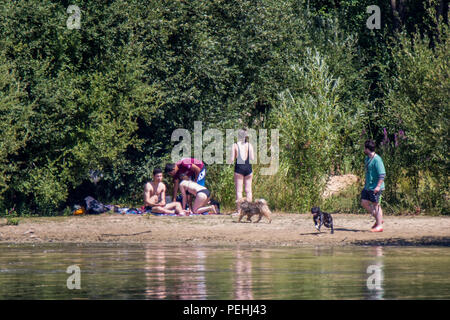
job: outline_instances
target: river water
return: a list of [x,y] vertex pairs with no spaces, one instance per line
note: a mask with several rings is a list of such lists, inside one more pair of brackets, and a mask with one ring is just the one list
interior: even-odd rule
[[134,244],[0,244],[0,299],[202,299],[268,299],[272,300],[301,299],[450,299],[450,247],[393,247],[387,246],[285,247],[258,248],[241,246],[231,247],[140,245]]

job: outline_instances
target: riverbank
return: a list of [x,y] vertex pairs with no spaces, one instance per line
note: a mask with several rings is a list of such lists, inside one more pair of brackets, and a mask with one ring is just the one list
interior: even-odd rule
[[255,246],[343,245],[431,245],[450,246],[450,217],[408,216],[385,216],[384,233],[370,233],[373,220],[368,215],[344,214],[334,214],[335,233],[331,235],[329,229],[323,227],[319,234],[314,227],[310,214],[296,214],[274,213],[271,225],[263,218],[260,223],[237,223],[237,217],[229,215],[219,215],[180,217],[170,216],[104,214],[96,216],[91,215],[83,216],[21,218],[18,226],[6,225],[6,218],[0,219],[0,243],[45,243],[49,242],[72,243],[135,243],[205,245],[234,245],[239,244]]

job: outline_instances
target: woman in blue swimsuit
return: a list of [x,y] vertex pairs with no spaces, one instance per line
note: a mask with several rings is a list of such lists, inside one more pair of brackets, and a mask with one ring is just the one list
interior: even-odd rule
[[252,202],[252,166],[249,161],[254,159],[253,147],[249,141],[249,137],[246,129],[241,129],[238,133],[238,142],[234,144],[233,143],[231,155],[232,154],[231,162],[235,163],[234,173],[234,177],[236,193],[236,200],[242,199],[243,185],[245,190],[247,200]]

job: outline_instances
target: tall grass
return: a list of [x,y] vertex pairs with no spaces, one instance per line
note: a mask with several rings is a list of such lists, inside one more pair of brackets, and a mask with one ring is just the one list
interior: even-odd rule
[[303,65],[299,66],[292,66],[293,77],[297,78],[297,90],[293,91],[289,89],[280,94],[278,105],[273,111],[270,118],[270,123],[280,129],[280,162],[284,164],[284,180],[293,195],[288,203],[290,208],[296,208],[300,211],[306,211],[314,204],[320,203],[327,178],[333,166],[345,158],[346,151],[342,147],[349,138],[348,132],[358,131],[362,126],[360,115],[341,102],[340,86],[342,85],[342,78],[334,76],[325,60],[318,51],[308,50],[308,56]]

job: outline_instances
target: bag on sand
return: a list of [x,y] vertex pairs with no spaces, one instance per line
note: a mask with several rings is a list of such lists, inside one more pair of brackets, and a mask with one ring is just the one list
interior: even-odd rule
[[86,211],[87,214],[100,214],[105,212],[109,210],[101,203],[92,197],[89,196],[84,199]]
[[[213,199],[210,199],[209,204],[210,205],[216,205],[218,209],[218,214],[220,214],[220,204],[217,200]],[[182,202],[182,197],[183,196],[179,195],[176,197],[176,201],[180,202],[181,204]],[[187,203],[185,209],[189,208],[188,207]]]
[[86,212],[85,208],[77,205],[74,206],[73,215],[84,215]]
[[216,206],[218,210],[218,214],[220,214],[220,203],[217,201],[213,199],[211,199],[209,203],[211,205],[216,205]]

